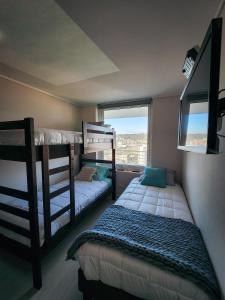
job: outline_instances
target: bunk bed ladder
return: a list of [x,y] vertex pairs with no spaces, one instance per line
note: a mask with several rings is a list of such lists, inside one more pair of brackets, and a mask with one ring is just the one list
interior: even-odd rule
[[[115,156],[116,134],[113,128],[105,127],[104,125],[100,125],[98,124],[102,122],[93,122],[89,123],[83,121],[82,124],[83,147],[80,157],[80,169],[82,166],[83,162],[89,162],[102,163],[111,164],[112,166],[112,199],[116,201],[116,161]],[[112,159],[110,160],[87,158],[83,157],[87,154],[93,153],[97,153],[98,151],[102,151],[107,149],[111,149],[112,153]],[[94,142],[91,148],[90,146],[89,148],[88,139],[93,139],[97,138],[110,139],[111,141],[107,143],[104,142],[99,144]]]
[[[75,170],[74,161],[75,157],[74,152],[75,148],[74,144],[69,144],[68,147],[69,165],[65,165],[60,167],[49,169],[49,161],[50,157],[49,152],[49,145],[42,145],[42,178],[43,198],[44,220],[45,244],[47,248],[50,243],[52,235],[51,230],[51,222],[58,218],[67,211],[70,210],[70,223],[73,224],[75,219],[75,191],[74,186]],[[66,171],[69,171],[69,184],[63,187],[62,187],[55,191],[51,192],[50,189],[50,176]],[[70,194],[70,203],[57,212],[51,215],[51,199],[69,190]]]

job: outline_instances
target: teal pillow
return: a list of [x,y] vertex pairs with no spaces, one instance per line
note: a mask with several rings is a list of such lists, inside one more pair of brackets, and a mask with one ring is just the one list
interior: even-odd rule
[[142,185],[154,186],[162,188],[165,188],[166,186],[166,170],[162,168],[155,168],[145,167],[144,174],[144,176],[141,182]]
[[95,167],[97,168],[96,173],[93,177],[94,180],[102,181],[103,180],[109,176],[109,168],[105,166],[97,165],[94,163],[88,163],[84,165],[87,165],[85,166]]

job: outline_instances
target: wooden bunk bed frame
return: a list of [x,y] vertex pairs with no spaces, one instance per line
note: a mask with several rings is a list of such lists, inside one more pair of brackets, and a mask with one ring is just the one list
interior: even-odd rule
[[[14,215],[20,217],[29,221],[30,228],[27,229],[4,220],[0,219],[0,226],[25,237],[30,239],[30,247],[16,241],[10,238],[0,234],[1,247],[5,248],[30,261],[32,265],[33,283],[34,288],[40,289],[42,285],[41,259],[59,242],[61,238],[71,225],[75,225],[96,202],[105,198],[111,192],[113,201],[116,196],[116,180],[115,157],[115,133],[113,129],[92,123],[82,122],[83,144],[44,145],[35,146],[34,137],[34,120],[31,118],[25,118],[24,120],[4,122],[0,122],[0,130],[24,130],[25,142],[25,146],[0,145],[0,160],[8,160],[26,163],[27,185],[27,192],[16,189],[0,186],[0,194],[2,194],[24,200],[28,202],[28,211],[6,204],[0,202],[0,210]],[[112,186],[111,191],[108,190],[99,196],[94,202],[90,204],[77,215],[75,215],[75,191],[74,187],[75,171],[75,155],[79,155],[80,163],[80,168],[84,162],[106,163],[112,165]],[[41,161],[42,175],[43,205],[44,219],[44,227],[45,241],[43,246],[40,246],[39,226],[38,215],[37,182],[36,173],[36,162]],[[69,184],[53,192],[50,192],[50,186],[49,177],[65,171],[69,171]],[[70,203],[54,214],[51,214],[50,204],[51,199],[67,191],[70,191]],[[70,209],[70,223],[61,228],[57,233],[52,236],[51,231],[51,222],[53,221]],[[95,153],[107,149],[112,149],[112,160],[92,159],[85,157],[85,154]],[[69,164],[57,168],[49,169],[49,160],[63,157],[69,157]],[[88,139],[93,139],[96,138],[107,138],[111,142],[103,143],[88,143]]]

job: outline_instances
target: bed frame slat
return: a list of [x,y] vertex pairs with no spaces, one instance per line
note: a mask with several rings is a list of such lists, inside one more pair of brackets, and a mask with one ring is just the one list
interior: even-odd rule
[[16,121],[12,121],[0,122],[0,130],[13,130],[22,129],[26,128],[24,126],[24,122],[23,120],[20,120]]
[[85,121],[87,130],[92,130],[98,132],[109,133],[113,133],[113,129],[109,127],[107,127],[96,125],[90,124],[86,122]]
[[82,158],[82,161],[85,162],[91,162],[100,163],[111,164],[114,162],[111,160],[106,160],[98,159],[94,159]]
[[63,166],[55,168],[49,170],[49,175],[52,176],[52,175],[67,171],[69,170],[70,166],[68,165],[64,165],[66,166]]
[[111,149],[111,144],[110,142],[108,143],[89,143],[88,142],[87,147],[84,148],[84,153],[89,153],[96,152],[100,151],[107,150]]
[[88,132],[87,134],[87,138],[90,139],[104,139],[111,140],[113,139],[113,135],[112,134],[108,134],[94,133]]
[[19,234],[28,238],[31,238],[31,232],[28,230],[22,227],[16,225],[4,220],[0,219],[0,226],[1,226],[7,229],[17,233],[18,234]]
[[0,203],[0,210],[4,211],[8,213],[11,213],[12,214],[29,220],[30,216],[29,217],[29,212],[19,208],[3,203]]
[[30,199],[31,198],[29,193],[27,192],[21,191],[19,190],[6,187],[0,186],[0,194],[2,194],[13,197],[24,200],[29,201]]
[[24,162],[26,161],[25,146],[16,146],[4,145],[0,145],[0,159],[3,160],[8,160],[13,161]]
[[59,217],[67,211],[70,210],[70,204],[64,207],[60,210],[51,216],[51,222],[58,218]]
[[62,194],[70,189],[70,185],[66,185],[66,186],[59,189],[55,191],[50,193],[50,199],[52,199],[58,196],[58,195]]

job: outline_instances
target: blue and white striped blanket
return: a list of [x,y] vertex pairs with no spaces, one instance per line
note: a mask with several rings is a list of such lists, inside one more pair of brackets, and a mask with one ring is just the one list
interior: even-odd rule
[[174,219],[157,216],[125,208],[114,204],[103,213],[94,226],[80,234],[76,239],[74,243],[68,251],[68,259],[73,259],[76,252],[81,245],[87,242],[102,244],[115,248],[127,253],[175,274],[189,280],[204,290],[213,299],[220,299],[220,294],[216,278],[208,254],[198,227],[188,222],[178,219]]

